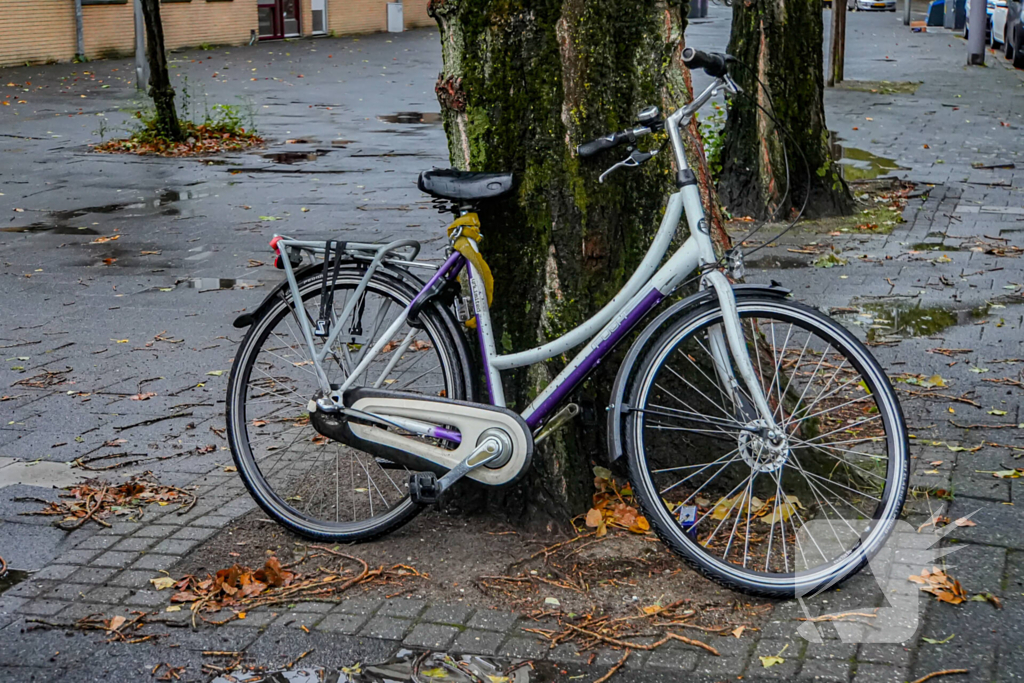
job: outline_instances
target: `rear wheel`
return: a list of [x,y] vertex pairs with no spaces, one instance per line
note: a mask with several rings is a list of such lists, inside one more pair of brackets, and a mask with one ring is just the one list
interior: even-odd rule
[[909,473],[907,435],[900,407],[888,378],[866,348],[838,324],[810,308],[788,301],[739,299],[738,308],[751,359],[782,435],[766,431],[760,421],[738,417],[713,365],[708,334],[723,322],[718,304],[704,306],[675,323],[653,344],[632,383],[624,427],[624,440],[633,490],[653,528],[672,550],[705,575],[731,588],[769,597],[802,596],[852,577],[884,543],[904,503]]
[[[277,299],[261,317],[253,322],[236,355],[229,385],[227,417],[229,440],[236,465],[251,495],[270,516],[293,531],[310,538],[338,542],[367,540],[390,531],[410,520],[420,509],[407,495],[408,469],[323,437],[311,424],[306,404],[320,390],[297,315],[317,318],[320,305],[322,276],[318,274],[298,282],[303,306],[295,310],[290,297]],[[419,314],[420,326],[403,325],[355,384],[460,399],[468,398],[467,376],[449,322],[437,307],[428,306]],[[398,279],[378,272],[371,280],[348,320],[337,322],[346,327],[322,365],[332,385],[339,386],[369,348],[416,296],[416,291]],[[341,272],[334,295],[335,317],[342,313],[365,272],[354,266]],[[314,338],[319,352],[325,340]]]

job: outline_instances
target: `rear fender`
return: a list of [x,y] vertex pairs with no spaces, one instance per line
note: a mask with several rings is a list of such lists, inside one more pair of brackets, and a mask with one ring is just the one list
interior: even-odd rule
[[[718,300],[714,290],[707,288],[676,303],[664,311],[645,328],[631,346],[618,371],[611,393],[608,408],[607,439],[610,462],[618,460],[623,454],[621,422],[624,417],[621,411],[625,398],[625,394],[643,353],[654,336],[660,333],[667,323],[686,314],[700,306]],[[733,286],[735,297],[739,299],[762,297],[785,299],[790,295],[791,291],[774,282],[770,285],[754,284],[742,284]]]

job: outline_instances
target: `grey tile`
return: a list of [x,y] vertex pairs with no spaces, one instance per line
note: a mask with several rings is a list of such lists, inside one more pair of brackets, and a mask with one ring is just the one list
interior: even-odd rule
[[180,556],[185,554],[198,544],[198,541],[169,538],[161,541],[152,548],[151,552],[155,553]]
[[383,600],[369,597],[356,597],[354,598],[344,599],[338,606],[334,608],[333,612],[338,612],[357,615],[370,615],[375,613],[383,604]]
[[440,604],[431,606],[420,619],[425,622],[444,624],[465,624],[469,616],[472,612],[473,608],[467,605],[461,605],[453,604],[451,605]]
[[505,636],[504,634],[490,631],[467,629],[459,634],[450,649],[454,653],[464,654],[495,655]]
[[128,566],[139,557],[139,553],[133,552],[122,552],[108,551],[90,561],[90,566],[101,567],[110,567],[123,568]]
[[47,579],[60,580],[65,579],[72,575],[79,567],[75,565],[61,564],[53,564],[42,569],[34,575],[34,578],[40,580]]
[[110,549],[116,551],[143,551],[149,549],[155,541],[155,539],[146,537],[131,537],[121,540]]
[[866,663],[857,665],[856,672],[852,680],[855,683],[904,683],[910,679],[910,674],[908,669],[886,664],[876,664]]
[[129,588],[101,586],[88,593],[85,597],[86,602],[94,602],[108,604],[120,604],[124,603],[132,592]]
[[200,541],[205,539],[216,533],[216,529],[211,528],[193,527],[185,527],[174,533],[170,538],[176,539]]
[[375,616],[367,623],[361,631],[360,635],[374,638],[378,638],[390,640],[402,640],[410,629],[412,625],[412,621],[393,617]]
[[319,630],[347,635],[355,635],[368,619],[366,616],[338,613],[334,613],[329,615],[317,624],[315,629]]
[[507,631],[514,625],[517,619],[517,615],[509,612],[494,610],[478,610],[467,623],[468,628],[497,631]]
[[426,604],[424,600],[404,599],[387,600],[378,612],[378,616],[386,616],[408,618],[414,618],[422,612]]
[[172,555],[164,555],[151,553],[147,553],[130,567],[134,570],[145,570],[160,571],[169,569],[182,558]]
[[64,601],[58,600],[35,599],[21,606],[18,610],[19,613],[30,615],[49,616],[54,615],[67,607],[68,603]]
[[435,651],[446,650],[460,630],[451,626],[421,623],[415,627],[403,641],[403,645],[410,648],[421,648]]

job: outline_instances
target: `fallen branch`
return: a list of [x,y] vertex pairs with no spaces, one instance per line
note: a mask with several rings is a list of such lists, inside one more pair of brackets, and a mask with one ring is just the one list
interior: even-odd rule
[[641,644],[624,641],[581,628],[570,624],[565,624],[568,628],[586,635],[619,647],[648,651],[653,650],[671,640],[676,640],[705,649],[716,656],[720,656],[718,650],[708,644],[673,633],[669,633],[660,640],[652,644],[648,645]]
[[935,677],[948,675],[961,674],[965,674],[969,673],[969,669],[947,669],[930,673],[912,682],[913,683],[923,683]]
[[180,413],[154,418],[131,424],[119,427],[114,427],[115,432],[122,432],[137,427],[151,425],[162,421],[179,418],[188,417],[193,415],[193,411],[188,411],[186,412]]
[[594,681],[594,683],[604,683],[610,679],[625,663],[632,651],[631,649],[627,648],[623,656],[605,675]]

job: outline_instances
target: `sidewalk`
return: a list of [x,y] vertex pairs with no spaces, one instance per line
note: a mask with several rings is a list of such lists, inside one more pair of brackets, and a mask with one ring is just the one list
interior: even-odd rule
[[[280,275],[252,264],[268,262],[271,234],[420,239],[436,254],[441,223],[414,184],[420,169],[448,165],[440,126],[399,112],[436,112],[432,86],[440,66],[434,30],[413,33],[271,44],[178,54],[173,65],[193,84],[212,84],[209,104],[250,99],[261,131],[273,142],[266,151],[201,162],[92,155],[83,145],[104,119],[116,126],[134,98],[128,61],[5,69],[0,78],[24,103],[0,108],[0,248],[0,289],[8,295],[0,341],[6,353],[0,371],[0,553],[12,567],[36,572],[0,595],[0,676],[5,680],[152,680],[156,664],[184,665],[183,680],[208,680],[203,650],[246,651],[249,661],[278,666],[312,650],[304,664],[335,668],[386,659],[402,647],[555,661],[557,680],[595,680],[621,658],[621,651],[602,651],[592,662],[569,646],[550,650],[525,629],[536,625],[522,615],[458,601],[371,597],[256,611],[223,627],[173,628],[156,642],[107,644],[100,636],[27,630],[26,617],[68,622],[97,612],[106,616],[166,608],[169,592],[153,590],[149,580],[166,571],[175,578],[210,557],[209,548],[227,548],[254,505],[233,472],[221,430],[226,371],[240,336],[230,319],[259,301]],[[840,89],[827,92],[827,119],[844,146],[889,159],[917,188],[893,230],[797,231],[751,257],[748,282],[780,281],[804,301],[833,312],[868,341],[892,377],[941,375],[948,387],[934,392],[900,382],[916,464],[908,520],[915,528],[939,511],[953,519],[973,513],[976,526],[955,529],[948,540],[967,547],[945,558],[947,569],[970,594],[990,593],[1001,598],[1001,610],[984,601],[951,606],[921,595],[922,626],[911,641],[889,645],[844,644],[827,628],[825,643],[809,643],[797,634],[798,603],[777,604],[762,631],[712,639],[722,658],[680,645],[632,655],[614,681],[811,679],[860,683],[909,681],[939,669],[968,668],[956,681],[1018,681],[1024,653],[1024,520],[1016,505],[1021,480],[993,478],[991,471],[1015,468],[1024,445],[1020,396],[1024,279],[1024,158],[1021,154],[1021,74],[1003,65],[967,70],[962,39],[944,31],[910,34],[892,14],[850,14],[848,79],[922,82],[911,95]],[[56,496],[46,483],[79,480],[93,474],[63,463],[115,453],[126,455],[92,463],[97,467],[143,454],[162,458],[100,476],[150,470],[166,485],[198,486],[199,501],[187,515],[151,505],[141,522],[61,532],[42,518],[18,514],[36,506],[15,498]],[[856,610],[885,604],[867,573],[813,604],[824,610]],[[686,39],[699,47],[727,44],[729,8],[712,6],[710,20],[691,23]],[[849,262],[840,268],[813,268],[814,256],[789,251],[825,250],[830,243]],[[758,658],[783,651],[784,663],[765,669]],[[1017,162],[1020,168],[977,169],[995,162]],[[187,611],[160,615],[170,621],[187,619]],[[132,394],[156,392],[148,401],[131,401]],[[231,565],[223,556],[205,572]],[[267,547],[293,541],[276,535]]]

